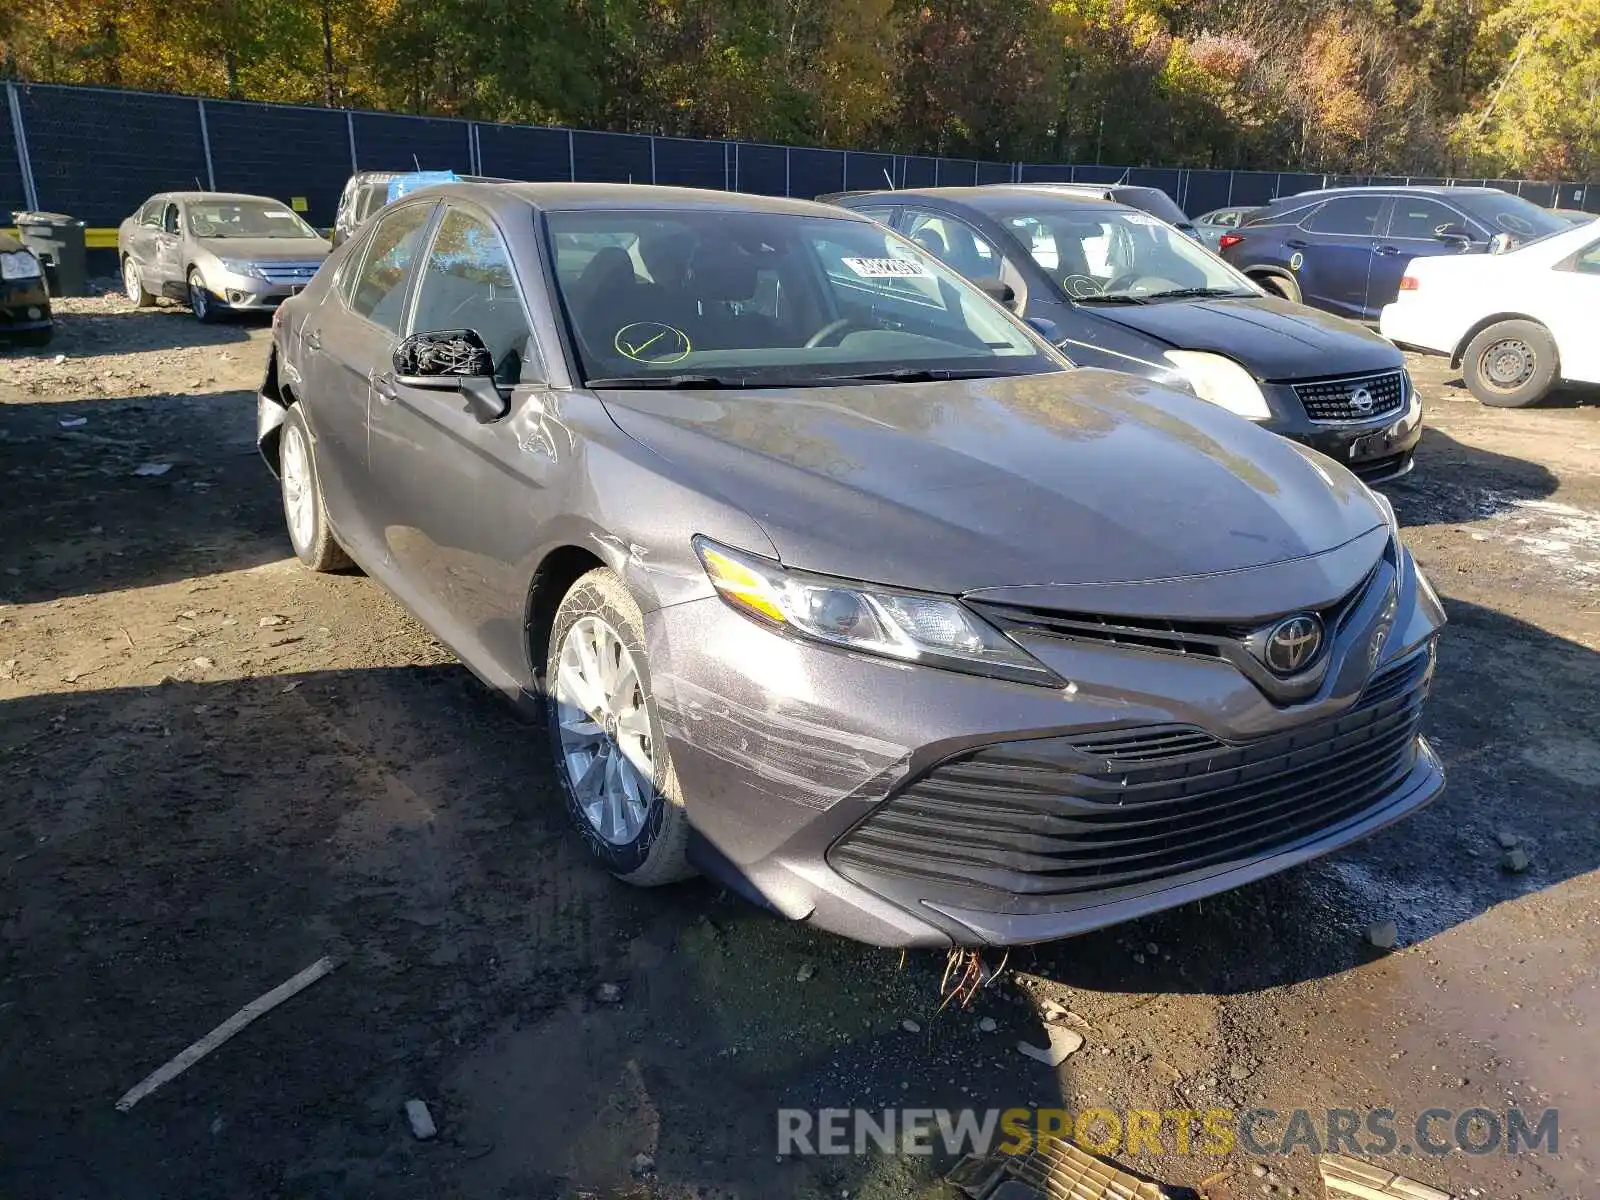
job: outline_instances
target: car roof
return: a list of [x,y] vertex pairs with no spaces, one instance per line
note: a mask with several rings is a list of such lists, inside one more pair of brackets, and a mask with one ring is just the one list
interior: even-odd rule
[[179,201],[229,201],[252,200],[267,201],[285,207],[289,206],[275,197],[253,194],[210,191],[178,191],[157,194],[149,198]]
[[454,195],[493,206],[513,197],[544,211],[568,211],[621,209],[644,210],[681,210],[687,208],[715,211],[840,217],[842,213],[855,220],[868,219],[843,209],[807,200],[717,190],[636,184],[565,182],[474,183],[465,181],[438,184],[416,191],[406,198],[443,194]]
[[1355,186],[1315,189],[1277,198],[1272,204],[1290,200],[1357,194],[1390,195],[1429,195],[1433,196],[1506,194],[1503,189],[1481,186],[1410,185],[1381,185]]
[[1000,201],[1002,207],[1014,207],[1019,198],[1033,193],[1037,197],[1047,196],[1058,203],[1085,210],[1100,211],[1112,210],[1141,211],[1102,196],[1071,192],[1065,194],[1053,188],[1033,185],[1008,185],[961,186],[888,190],[841,193],[838,198],[871,198],[891,202],[902,202],[909,197],[949,201],[986,211]]

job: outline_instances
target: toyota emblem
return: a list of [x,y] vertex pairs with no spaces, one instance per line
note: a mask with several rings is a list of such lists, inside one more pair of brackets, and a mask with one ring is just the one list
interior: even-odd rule
[[1283,619],[1268,630],[1262,644],[1262,658],[1266,666],[1275,674],[1282,676],[1295,674],[1309,665],[1315,660],[1321,648],[1323,639],[1323,625],[1319,618],[1311,614],[1298,614]]
[[1364,414],[1372,411],[1375,406],[1374,398],[1368,389],[1361,387],[1352,391],[1349,396],[1349,405],[1355,412]]

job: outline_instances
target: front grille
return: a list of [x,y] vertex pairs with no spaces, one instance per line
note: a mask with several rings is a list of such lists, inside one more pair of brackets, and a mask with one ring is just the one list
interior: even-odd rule
[[[1365,421],[1400,412],[1406,402],[1404,372],[1399,370],[1384,373],[1293,383],[1293,389],[1312,421],[1337,423]],[[1362,389],[1370,396],[1371,407],[1358,407],[1352,400]]]
[[[1230,658],[1233,647],[1267,622],[1252,624],[1187,621],[1081,613],[972,600],[967,604],[1002,629],[1187,655]],[[1349,616],[1357,607],[1378,572],[1376,565],[1360,583],[1336,602],[1315,611],[1322,620],[1330,639],[1342,629]]]
[[273,263],[257,263],[258,271],[268,282],[277,285],[304,285],[309,283],[319,268],[321,263]]
[[1417,728],[1432,672],[1432,647],[1373,677],[1353,708],[1333,717],[1245,743],[1227,743],[1191,726],[1164,726],[1001,743],[944,763],[883,802],[834,846],[829,859],[839,872],[869,887],[926,901],[1014,913],[1057,911],[1157,889],[1172,877],[1257,859],[1340,826],[1383,804],[1415,764]]

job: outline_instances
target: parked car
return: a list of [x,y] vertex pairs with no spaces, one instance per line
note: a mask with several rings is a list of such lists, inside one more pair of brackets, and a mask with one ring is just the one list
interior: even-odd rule
[[16,344],[37,346],[48,344],[53,334],[53,317],[42,264],[34,253],[13,236],[0,232],[0,336],[6,336]]
[[1049,330],[1050,339],[1078,364],[1131,372],[1190,392],[1330,455],[1374,484],[1409,472],[1421,433],[1421,408],[1398,349],[1365,327],[1270,296],[1205,249],[1142,210],[1056,189],[997,186],[854,194],[837,203],[891,225],[973,281],[989,281],[1019,314]]
[[1190,237],[1199,240],[1199,234],[1195,224],[1167,193],[1157,188],[1125,184],[1072,183],[1000,184],[987,186],[1006,187],[1042,188],[1073,195],[1115,202],[1140,210],[1155,216]]
[[1212,405],[1123,373],[1073,369],[1025,325],[907,238],[839,208],[753,195],[626,185],[447,185],[401,199],[373,219],[278,316],[258,413],[259,446],[278,475],[294,553],[313,569],[355,559],[496,689],[545,713],[554,772],[592,856],[625,881],[657,885],[699,867],[788,916],[884,945],[992,944],[1053,939],[1217,892],[1335,849],[1409,813],[1443,789],[1441,764],[1417,731],[1444,616],[1379,497],[1342,468]]
[[1211,249],[1217,250],[1222,236],[1239,226],[1244,220],[1257,211],[1256,206],[1217,208],[1194,218],[1195,230],[1200,239]]
[[1353,318],[1375,320],[1383,306],[1392,301],[1408,263],[1416,258],[1481,253],[1518,244],[1565,228],[1562,219],[1524,199],[1491,187],[1343,187],[1303,193],[1274,202],[1219,239],[1222,256],[1250,277],[1287,298]]
[[1592,221],[1498,255],[1413,260],[1401,281],[1397,300],[1383,308],[1379,325],[1384,334],[1399,343],[1450,357],[1474,395],[1486,405],[1518,408],[1539,402],[1559,380],[1600,384],[1600,222]]
[[334,246],[341,244],[369,217],[388,203],[423,187],[450,182],[506,182],[487,177],[459,175],[453,171],[418,171],[360,171],[351,176],[341,194],[337,207],[332,237]]
[[331,249],[328,242],[285,204],[269,197],[213,192],[172,192],[153,196],[119,226],[117,244],[126,297],[140,307],[151,306],[159,295],[186,301],[201,322],[215,321],[229,312],[270,310],[308,285]]

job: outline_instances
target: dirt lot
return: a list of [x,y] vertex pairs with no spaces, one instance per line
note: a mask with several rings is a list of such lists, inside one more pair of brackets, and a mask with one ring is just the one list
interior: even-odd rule
[[[1427,435],[1417,474],[1390,493],[1452,617],[1428,724],[1452,777],[1440,804],[1347,853],[1236,893],[1076,941],[1011,955],[1008,973],[967,1011],[938,1011],[939,962],[858,947],[768,918],[702,882],[642,895],[597,874],[566,833],[537,734],[515,719],[362,575],[311,576],[289,558],[274,485],[253,454],[253,393],[268,342],[263,324],[201,327],[175,308],[140,313],[109,297],[67,302],[48,352],[0,351],[0,1119],[0,1196],[789,1197],[934,1195],[935,1162],[880,1157],[775,1160],[776,1108],[838,1106],[1398,1109],[1402,1133],[1423,1108],[1560,1109],[1559,1153],[1396,1157],[1395,1169],[1465,1195],[1520,1198],[1595,1195],[1600,1167],[1600,409],[1591,393],[1522,413],[1481,409],[1437,362],[1414,365],[1427,397]],[[1309,1154],[1266,1160],[1236,1152],[1121,1156],[1136,1169],[1219,1196],[1318,1195]],[[341,966],[126,1114],[112,1107],[123,1091],[244,1004],[326,954]],[[1088,1044],[1055,1072],[1018,1054],[1048,997],[1077,1013]],[[402,1108],[414,1096],[431,1105],[439,1138],[415,1141]],[[1386,956],[1365,946],[1362,931],[1384,917],[1397,922],[1400,949]],[[1504,871],[1502,833],[1529,856],[1525,873]],[[620,1004],[593,999],[606,982],[621,984]]]

